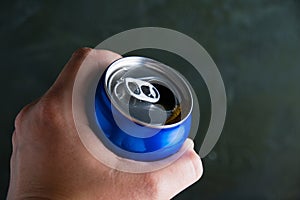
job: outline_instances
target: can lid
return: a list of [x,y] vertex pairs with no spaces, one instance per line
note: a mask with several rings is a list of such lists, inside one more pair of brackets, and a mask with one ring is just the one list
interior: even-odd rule
[[193,104],[191,92],[187,83],[183,77],[178,72],[162,63],[149,58],[133,56],[119,59],[110,65],[105,74],[105,82],[104,84],[105,90],[113,106],[116,108],[129,119],[139,124],[157,128],[163,128],[175,126],[177,125],[187,118],[191,113]]
[[128,78],[124,78],[127,91],[131,96],[141,101],[152,103],[154,103],[158,102],[160,98],[160,94],[158,90],[156,89],[154,85],[149,82],[141,80],[141,79],[126,77]]

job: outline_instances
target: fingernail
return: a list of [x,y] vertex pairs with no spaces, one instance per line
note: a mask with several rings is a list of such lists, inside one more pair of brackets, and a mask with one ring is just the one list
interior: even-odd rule
[[187,138],[185,142],[186,144],[184,145],[186,145],[191,149],[195,148],[194,147],[194,143],[192,139],[188,138]]

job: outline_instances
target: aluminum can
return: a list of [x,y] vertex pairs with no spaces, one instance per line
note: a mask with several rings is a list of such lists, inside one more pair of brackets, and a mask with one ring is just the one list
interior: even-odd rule
[[165,64],[149,58],[134,56],[129,56],[117,60],[110,65],[102,75],[98,83],[95,96],[95,117],[102,134],[97,135],[104,145],[115,154],[126,159],[131,159],[139,161],[154,161],[163,159],[177,152],[181,147],[189,134],[191,123],[191,114],[193,106],[193,100],[189,84],[181,74]]

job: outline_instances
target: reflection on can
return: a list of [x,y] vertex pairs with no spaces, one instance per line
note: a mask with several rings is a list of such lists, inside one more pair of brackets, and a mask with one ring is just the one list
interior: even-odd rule
[[153,161],[162,159],[176,153],[180,148],[185,140],[188,136],[191,125],[191,114],[193,103],[191,92],[188,85],[183,77],[175,70],[157,61],[148,58],[135,56],[133,57],[127,57],[117,60],[109,66],[100,79],[97,88],[95,98],[95,109],[96,119],[99,126],[104,134],[98,136],[106,147],[119,156],[130,159],[141,161]]

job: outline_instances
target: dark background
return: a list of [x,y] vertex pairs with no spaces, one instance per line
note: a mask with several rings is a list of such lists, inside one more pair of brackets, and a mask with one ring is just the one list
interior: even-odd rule
[[52,83],[74,50],[83,46],[93,47],[105,39],[117,33],[128,29],[145,26],[156,26],[170,28],[186,34],[198,41],[210,54],[216,63],[224,79],[228,101],[227,120],[221,137],[214,149],[203,161],[205,170],[202,179],[191,187],[178,195],[175,199],[300,199],[300,137],[299,133],[300,97],[300,1],[292,0],[281,1],[275,0],[245,0],[241,1],[193,0],[188,1],[170,0],[86,1],[82,0],[68,1],[14,0],[16,1],[0,1],[0,37],[1,41],[0,88],[0,199],[5,199],[9,178],[9,160],[11,152],[11,136],[15,116],[23,106],[43,94]]

